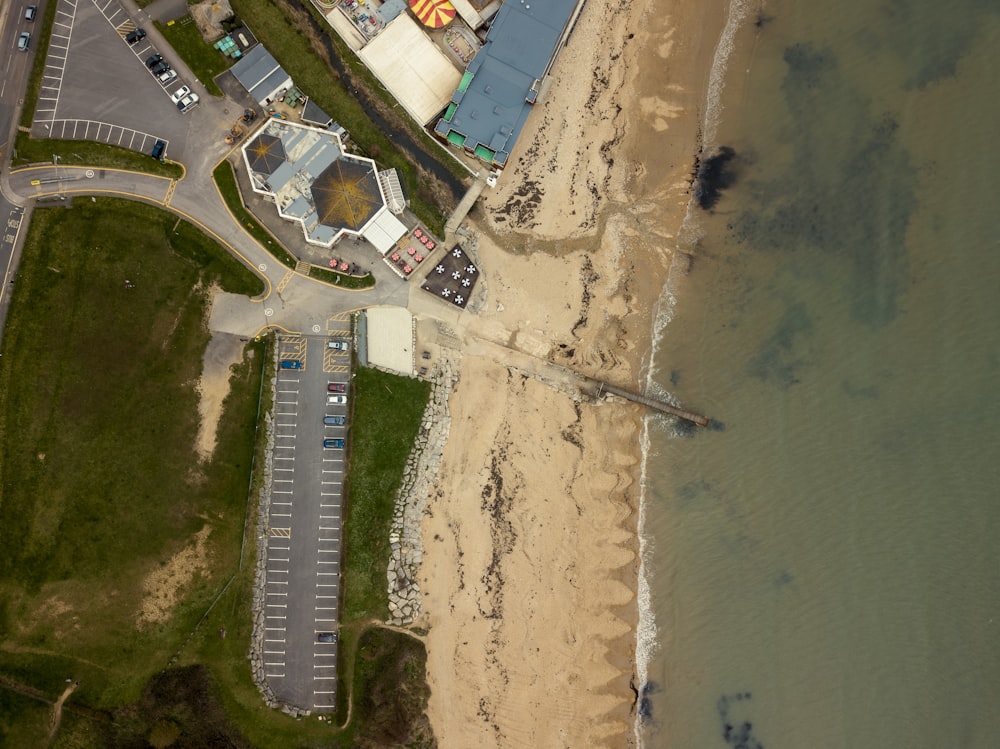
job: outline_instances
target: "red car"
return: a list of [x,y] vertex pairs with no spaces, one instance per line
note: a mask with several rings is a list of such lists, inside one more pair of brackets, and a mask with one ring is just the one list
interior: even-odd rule
[[342,383],[329,383],[328,388],[328,392],[342,393],[346,393],[346,384]]

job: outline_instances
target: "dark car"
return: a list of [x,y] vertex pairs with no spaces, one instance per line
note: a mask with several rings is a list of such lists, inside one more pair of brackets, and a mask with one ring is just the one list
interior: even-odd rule
[[145,63],[148,68],[152,68],[162,61],[163,59],[162,55],[158,54],[155,54],[146,59]]
[[346,383],[329,383],[328,388],[330,392],[342,393],[346,392]]
[[325,416],[323,420],[324,425],[333,426],[341,426],[346,425],[346,416],[338,416]]
[[283,369],[302,369],[302,362],[298,360],[282,360],[279,366]]
[[161,61],[155,65],[151,69],[152,73],[156,76],[158,76],[164,73],[170,69],[170,65],[165,61]]
[[146,37],[146,32],[141,28],[137,28],[130,32],[125,36],[125,40],[129,45],[133,45],[140,41]]
[[323,444],[324,448],[332,448],[343,449],[345,445],[345,439],[335,438],[337,439],[327,439],[323,440]]
[[161,140],[157,140],[155,143],[151,152],[151,155],[154,159],[161,160],[165,151],[166,145],[165,141]]
[[332,632],[318,632],[317,635],[317,641],[323,643],[335,643],[337,639],[336,633]]

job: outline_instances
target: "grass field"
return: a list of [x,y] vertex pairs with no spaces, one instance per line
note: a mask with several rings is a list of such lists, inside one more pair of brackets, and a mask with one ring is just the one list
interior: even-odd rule
[[221,97],[223,93],[215,81],[215,77],[228,69],[231,61],[209,44],[205,42],[191,16],[185,16],[175,22],[164,24],[156,21],[156,26],[166,40],[181,57],[187,65],[211,94]]
[[429,398],[430,386],[427,382],[392,375],[374,369],[360,368],[353,382],[354,400],[352,423],[365,426],[353,432],[348,479],[348,500],[345,524],[345,565],[342,573],[344,604],[341,616],[344,623],[372,618],[385,619],[388,615],[388,597],[386,575],[390,549],[389,534],[396,493],[400,484],[405,463],[419,430],[421,418]]
[[[192,450],[198,422],[196,384],[208,335],[204,322],[207,288],[214,284],[235,293],[259,294],[261,282],[196,229],[149,205],[101,198],[72,207],[36,210],[28,232],[0,358],[0,565],[0,746],[46,746],[51,705],[72,678],[80,684],[64,708],[54,747],[212,746],[281,748],[433,745],[425,718],[424,647],[419,641],[397,633],[365,630],[367,616],[384,616],[388,529],[394,494],[427,397],[427,384],[363,369],[354,381],[356,414],[366,425],[356,433],[346,564],[355,589],[349,596],[356,621],[343,664],[355,683],[353,720],[345,731],[313,718],[298,721],[265,706],[251,678],[248,659],[256,536],[250,528],[242,569],[239,565],[251,464],[261,465],[262,447],[255,434],[259,393],[268,402],[268,381],[261,379],[269,339],[249,345],[244,363],[234,369],[213,459],[200,463]],[[162,604],[153,617],[142,615],[144,602]]]
[[[213,463],[199,464],[192,447],[198,424],[196,384],[208,335],[205,324],[207,289],[212,284],[237,293],[260,293],[262,282],[196,229],[150,206],[104,198],[68,209],[36,210],[27,238],[4,340],[0,380],[0,433],[5,435],[0,453],[0,602],[0,670],[31,677],[31,684],[51,694],[69,676],[82,680],[90,704],[104,707],[133,699],[152,673],[163,667],[179,640],[193,625],[215,593],[222,570],[233,568],[233,533],[241,533],[247,469],[253,445],[246,438],[221,440]],[[193,575],[161,617],[142,618],[141,604],[170,590],[169,580],[150,588],[150,575],[167,567],[200,530],[208,533],[203,550],[214,562]]]

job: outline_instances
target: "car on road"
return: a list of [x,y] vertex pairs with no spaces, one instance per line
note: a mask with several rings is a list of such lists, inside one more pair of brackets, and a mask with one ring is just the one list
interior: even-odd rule
[[141,28],[137,28],[125,35],[125,40],[129,45],[133,45],[140,41],[146,37],[146,32]]
[[328,391],[338,393],[346,393],[346,383],[328,383]]
[[162,160],[165,150],[166,146],[166,142],[162,140],[157,140],[155,143],[151,152],[151,156],[155,159]]
[[347,405],[347,399],[346,395],[329,395],[327,398],[327,405]]
[[24,15],[25,20],[30,22],[34,21],[36,15],[37,9],[37,5],[31,4],[26,7]]
[[171,96],[172,102],[176,104],[191,93],[190,88],[186,85],[181,85]]
[[290,359],[286,360],[282,360],[280,363],[280,367],[283,369],[296,369],[294,370],[302,369],[302,362],[299,360]]
[[349,351],[349,341],[336,339],[328,342],[328,348],[336,350],[343,352]]
[[343,449],[345,445],[345,440],[340,438],[336,438],[334,439],[324,439],[323,444],[324,448],[330,448]]
[[342,426],[346,425],[346,417],[334,415],[335,416],[325,416],[323,420],[324,425],[331,426]]
[[177,108],[183,113],[185,113],[198,104],[199,100],[198,94],[191,93],[186,96],[176,103]]
[[158,80],[164,85],[177,78],[177,72],[169,68],[158,76]]
[[148,68],[152,68],[164,60],[161,54],[155,54],[146,59],[145,63]]
[[20,51],[27,51],[29,47],[30,39],[30,32],[23,32],[18,36],[17,46]]
[[335,643],[337,639],[336,633],[332,632],[318,632],[317,635],[317,641],[323,643]]

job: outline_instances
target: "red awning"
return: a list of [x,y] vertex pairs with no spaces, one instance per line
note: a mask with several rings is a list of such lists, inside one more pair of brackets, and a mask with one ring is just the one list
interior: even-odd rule
[[445,26],[453,20],[456,14],[454,6],[447,0],[410,0],[409,4],[411,9],[421,23],[431,28],[440,28]]

